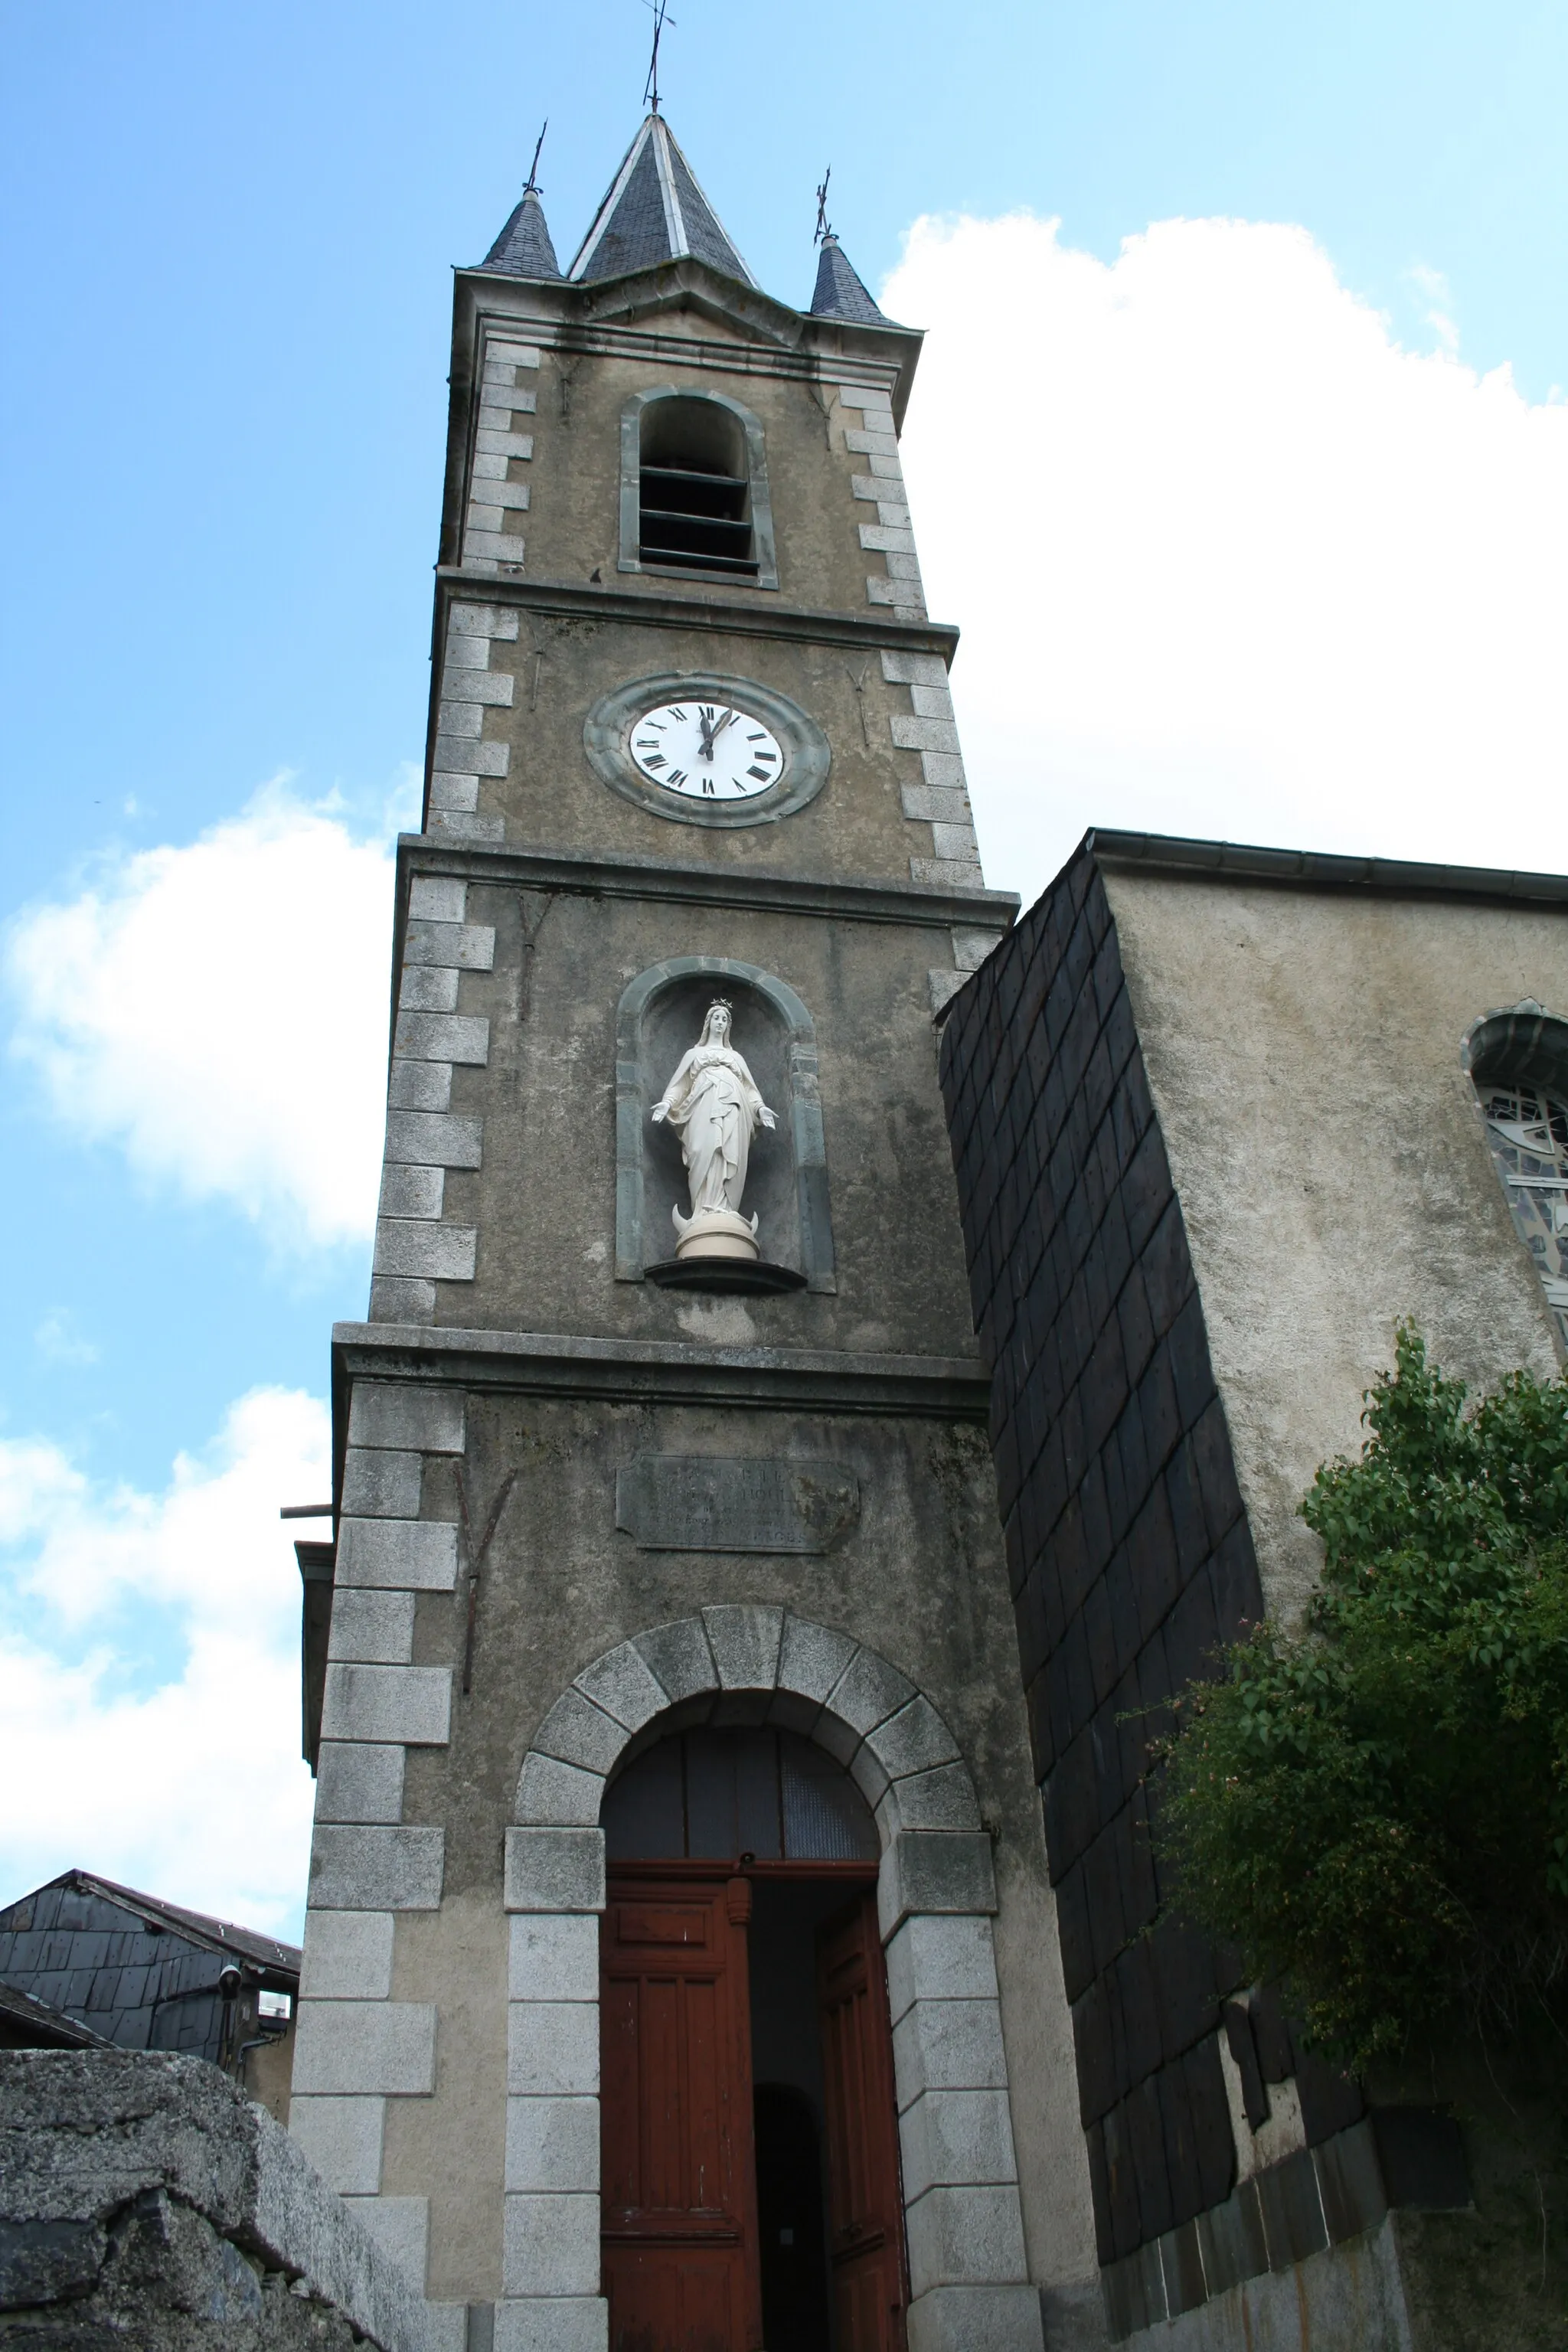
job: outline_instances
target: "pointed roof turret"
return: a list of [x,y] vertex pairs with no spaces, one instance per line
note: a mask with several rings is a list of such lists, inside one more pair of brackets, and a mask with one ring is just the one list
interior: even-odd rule
[[819,267],[810,310],[813,316],[833,317],[861,323],[889,324],[842,250],[834,231],[827,229],[821,234]]
[[573,281],[584,282],[616,277],[689,255],[748,285],[756,283],[717,217],[662,115],[651,110],[641,125],[567,274]]
[[530,279],[561,279],[562,274],[537,189],[530,184],[486,257],[482,268]]

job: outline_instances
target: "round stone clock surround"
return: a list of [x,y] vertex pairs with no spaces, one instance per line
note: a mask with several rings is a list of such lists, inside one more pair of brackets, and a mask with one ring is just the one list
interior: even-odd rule
[[[752,826],[774,822],[809,804],[827,781],[831,757],[826,735],[794,701],[755,680],[713,673],[688,671],[655,674],[628,681],[600,698],[590,710],[584,727],[584,750],[594,770],[607,785],[637,806],[669,821],[721,828]],[[778,741],[784,761],[777,782],[746,799],[708,802],[689,798],[653,781],[641,772],[632,754],[631,737],[645,714],[670,702],[718,703],[753,716]]]

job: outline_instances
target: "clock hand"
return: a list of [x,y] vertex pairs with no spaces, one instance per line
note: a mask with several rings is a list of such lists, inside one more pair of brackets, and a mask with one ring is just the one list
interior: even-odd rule
[[733,708],[726,709],[724,715],[710,730],[710,745],[724,729],[737,719],[740,713]]
[[716,731],[710,719],[700,707],[698,714],[702,739],[699,755],[711,762],[713,756],[713,741]]

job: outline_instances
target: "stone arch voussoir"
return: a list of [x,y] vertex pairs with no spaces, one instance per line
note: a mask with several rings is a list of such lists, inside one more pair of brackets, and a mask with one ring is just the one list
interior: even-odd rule
[[812,1739],[842,1763],[874,1811],[882,1850],[882,1930],[885,1940],[911,1910],[993,1912],[995,1905],[990,1851],[968,1769],[942,1714],[905,1675],[867,1644],[774,1605],[716,1604],[693,1616],[656,1626],[605,1652],[581,1671],[542,1722],[521,1766],[513,1813],[520,1829],[595,1831],[608,1779],[656,1738],[695,1723],[771,1724]]

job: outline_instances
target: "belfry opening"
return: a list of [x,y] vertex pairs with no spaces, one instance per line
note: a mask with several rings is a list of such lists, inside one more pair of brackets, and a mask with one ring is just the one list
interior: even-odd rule
[[669,1733],[644,1748],[608,1787],[602,1813],[608,1881],[601,1941],[603,2253],[612,2352],[763,2346],[771,2352],[894,2352],[904,2344],[908,2292],[888,1995],[876,1915],[879,1836],[864,1797],[827,1752],[786,1730],[704,1727]]

